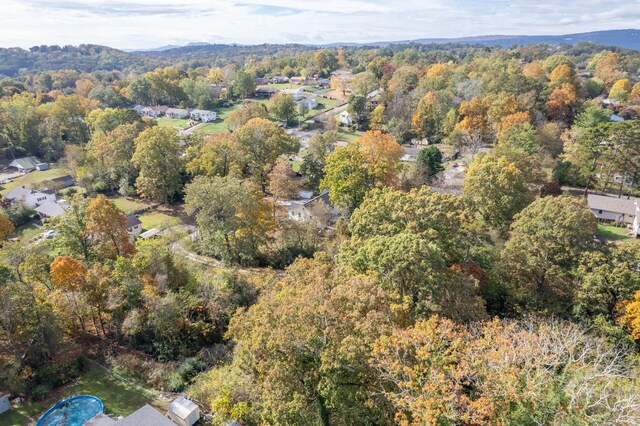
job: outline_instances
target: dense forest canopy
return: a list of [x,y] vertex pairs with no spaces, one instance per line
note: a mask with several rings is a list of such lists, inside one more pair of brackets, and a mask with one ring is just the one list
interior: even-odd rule
[[[98,360],[129,379],[154,390],[187,393],[217,424],[362,425],[431,425],[636,424],[640,414],[640,250],[636,200],[640,192],[640,52],[582,42],[574,46],[535,45],[505,48],[472,45],[412,44],[381,47],[231,46],[194,46],[161,52],[127,53],[94,45],[0,50],[0,146],[5,167],[16,158],[39,169],[26,174],[7,167],[0,210],[0,388],[32,402],[49,399],[85,373],[83,358]],[[594,197],[625,209],[610,217],[593,203]]]

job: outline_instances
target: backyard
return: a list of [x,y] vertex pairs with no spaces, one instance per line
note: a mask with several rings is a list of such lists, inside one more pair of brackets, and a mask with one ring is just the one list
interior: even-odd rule
[[4,185],[2,191],[0,193],[4,195],[14,189],[23,186],[30,187],[37,183],[43,182],[54,178],[69,174],[69,170],[63,167],[56,167],[52,165],[50,169],[43,171],[34,171],[25,175],[16,178],[11,182]]
[[158,407],[165,408],[161,401],[154,401],[152,396],[140,388],[129,385],[105,370],[96,366],[92,366],[74,383],[64,388],[59,392],[55,392],[55,396],[50,400],[18,406],[6,413],[0,415],[0,426],[14,426],[32,423],[49,407],[61,400],[74,395],[93,395],[101,399],[104,404],[106,413],[118,416],[127,416],[145,404],[149,403]]
[[183,129],[187,127],[190,121],[189,119],[177,119],[165,117],[162,117],[157,119],[157,124],[161,126],[170,127],[174,127],[179,129]]
[[598,229],[597,234],[600,239],[607,241],[617,241],[624,240],[628,239],[627,235],[630,231],[625,227],[619,227],[612,225],[608,225],[600,223],[598,225]]

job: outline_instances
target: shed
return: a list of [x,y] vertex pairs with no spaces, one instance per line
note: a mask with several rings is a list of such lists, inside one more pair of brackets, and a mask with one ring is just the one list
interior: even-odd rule
[[139,235],[139,238],[144,239],[148,239],[156,236],[161,232],[160,229],[156,228],[153,228],[144,232]]
[[169,405],[167,415],[172,421],[181,426],[191,426],[199,420],[200,416],[199,407],[192,401],[183,396],[180,396]]
[[11,410],[12,407],[9,399],[9,395],[3,395],[1,396],[0,397],[0,414],[4,413],[5,412]]
[[36,164],[36,170],[41,171],[48,170],[49,168],[49,164],[43,162],[41,163]]
[[130,415],[116,423],[119,426],[175,426],[175,424],[151,406],[147,404],[142,407]]

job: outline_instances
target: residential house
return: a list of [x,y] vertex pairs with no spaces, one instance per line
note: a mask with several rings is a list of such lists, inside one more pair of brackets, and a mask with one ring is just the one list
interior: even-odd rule
[[142,109],[142,115],[154,118],[157,118],[164,115],[169,108],[170,107],[164,106],[156,106],[152,107],[146,107]]
[[298,104],[300,105],[304,105],[308,110],[312,110],[318,107],[318,102],[316,98],[314,97],[307,97],[309,98],[304,98],[299,101]]
[[330,88],[330,79],[324,79],[320,78],[316,80],[316,86],[321,89],[326,89]]
[[128,234],[129,234],[132,241],[136,239],[142,232],[142,224],[138,217],[134,215],[126,215],[125,218],[126,222],[125,226]]
[[289,78],[285,76],[273,76],[272,78],[271,76],[270,82],[274,84],[287,83],[289,82]]
[[217,118],[217,113],[213,111],[205,110],[196,110],[198,109],[191,111],[191,118],[198,121],[205,122],[215,121]]
[[24,202],[28,207],[34,208],[46,202],[55,202],[56,198],[55,191],[51,190],[47,190],[37,191],[23,186],[15,189],[6,194],[4,198],[12,202]]
[[57,200],[56,202],[46,201],[34,209],[39,215],[41,220],[57,217],[63,215],[70,205],[67,201],[63,200]]
[[256,89],[255,93],[255,97],[259,99],[268,99],[270,98],[277,93],[281,91],[280,90],[276,88],[265,87],[261,87]]
[[306,81],[306,77],[296,76],[295,77],[291,77],[289,80],[289,82],[294,84],[301,85],[305,83]]
[[351,126],[353,123],[353,119],[351,115],[346,111],[344,111],[339,114],[339,118],[340,124],[347,126]]
[[136,104],[130,109],[133,109],[138,115],[142,115],[143,111],[145,107],[142,105]]
[[263,77],[261,78],[259,77],[254,79],[254,83],[257,87],[258,86],[269,84],[269,79]]
[[162,414],[150,405],[147,404],[125,418],[114,419],[108,416],[104,413],[100,413],[84,423],[84,426],[176,426],[176,424],[167,417]]
[[292,99],[297,102],[302,100],[305,98],[304,93],[301,89],[286,89],[282,91],[283,93],[291,95]]
[[608,194],[602,195],[592,194],[588,194],[587,203],[589,208],[599,221],[612,222],[621,225],[623,224],[633,228],[635,235],[639,234],[638,224],[639,206],[640,200],[633,198],[623,198]]
[[170,108],[166,110],[165,115],[167,117],[177,119],[184,119],[189,117],[190,115],[190,111],[186,109],[174,108]]
[[69,175],[64,175],[59,177],[53,178],[47,181],[50,185],[51,188],[56,189],[61,189],[69,187],[75,185],[75,182],[73,178]]
[[290,220],[301,222],[307,222],[312,220],[316,220],[325,226],[327,226],[335,221],[339,214],[338,210],[331,204],[329,196],[329,191],[325,190],[319,195],[306,201],[300,202],[292,202],[288,208],[288,216]]
[[9,167],[17,169],[20,173],[26,174],[34,170],[36,170],[38,165],[42,164],[35,156],[27,157],[16,159],[9,164]]

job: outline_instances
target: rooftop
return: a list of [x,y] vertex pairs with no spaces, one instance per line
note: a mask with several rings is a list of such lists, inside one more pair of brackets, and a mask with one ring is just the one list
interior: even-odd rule
[[637,199],[633,198],[628,199],[625,197],[620,198],[613,195],[606,195],[588,194],[587,202],[590,209],[607,211],[617,213],[623,213],[634,217],[636,213],[636,205]]

